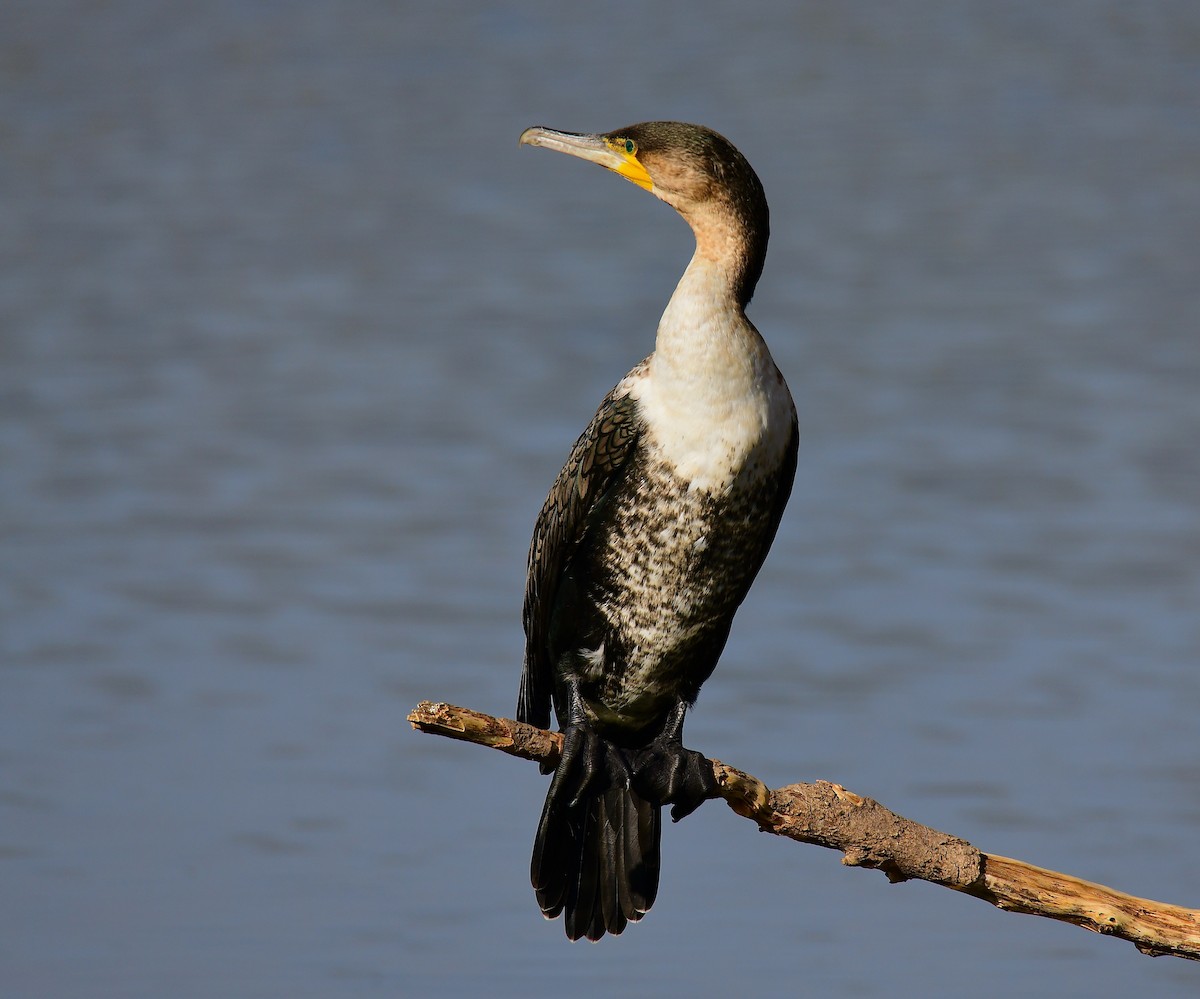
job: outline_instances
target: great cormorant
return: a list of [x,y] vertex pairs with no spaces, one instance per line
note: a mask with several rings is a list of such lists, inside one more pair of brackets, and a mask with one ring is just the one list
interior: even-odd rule
[[693,229],[697,247],[658,325],[654,352],[629,372],[603,400],[554,483],[537,520],[529,555],[523,618],[527,641],[518,708],[519,719],[547,728],[552,704],[566,739],[538,827],[530,874],[544,916],[563,914],[570,939],[617,934],[651,908],[659,885],[660,807],[671,803],[677,820],[715,793],[710,767],[680,742],[685,713],[717,663],[733,619],[773,541],[794,478],[798,433],[793,399],[761,336],[744,314],[763,266],[769,233],[768,210],[761,183],[745,158],[725,138],[704,126],[650,121],[603,134],[575,134],[535,126],[522,132],[520,143],[562,151],[607,167],[675,208]]

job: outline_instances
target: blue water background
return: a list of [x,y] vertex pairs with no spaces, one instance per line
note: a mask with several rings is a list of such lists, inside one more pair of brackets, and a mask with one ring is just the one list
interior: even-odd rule
[[0,12],[0,988],[13,997],[560,995],[1010,996],[1197,995],[1200,968],[936,888],[840,867],[837,854],[764,836],[716,802],[665,833],[662,890],[652,914],[618,940],[572,946],[537,914],[526,867],[545,782],[532,765],[410,731],[404,715],[423,697],[511,715],[517,691],[525,545],[547,485],[600,397],[651,346],[656,320],[690,251],[688,230],[669,209],[594,167],[515,144],[527,124],[597,131],[652,117],[702,121],[731,136],[758,169],[772,203],[772,249],[751,313],[790,382],[803,424],[798,482],[775,547],[686,732],[690,745],[777,784],[827,778],[979,846],[1149,897],[1200,907],[1200,11],[1194,2],[611,4],[60,2],[17,0]]

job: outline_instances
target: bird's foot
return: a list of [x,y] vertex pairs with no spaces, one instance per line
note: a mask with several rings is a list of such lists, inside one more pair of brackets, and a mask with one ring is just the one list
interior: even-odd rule
[[571,806],[576,807],[589,797],[615,787],[630,787],[632,769],[625,751],[583,724],[573,724],[563,729],[564,741],[560,762],[555,770],[551,788],[554,795],[565,795]]
[[631,786],[645,799],[660,804],[672,804],[671,819],[676,822],[697,809],[706,800],[719,796],[711,762],[699,752],[684,748],[677,739],[661,738],[634,754]]

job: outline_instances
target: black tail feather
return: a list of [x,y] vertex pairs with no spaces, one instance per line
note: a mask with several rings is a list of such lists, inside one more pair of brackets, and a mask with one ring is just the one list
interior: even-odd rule
[[628,923],[639,920],[651,906],[657,893],[660,866],[661,810],[626,787],[616,787],[586,793],[583,799],[572,805],[567,791],[552,783],[538,827],[531,866],[531,879],[543,914],[551,919],[565,912],[565,927],[568,938],[598,940],[606,933],[620,934]]

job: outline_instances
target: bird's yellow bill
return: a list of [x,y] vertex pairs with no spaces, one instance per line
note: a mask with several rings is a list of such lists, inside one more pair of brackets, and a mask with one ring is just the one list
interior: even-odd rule
[[626,140],[603,135],[569,133],[538,126],[526,129],[520,136],[520,144],[538,146],[566,153],[601,165],[648,191],[652,190],[653,182],[649,174],[638,159],[635,145],[632,151],[628,150]]

